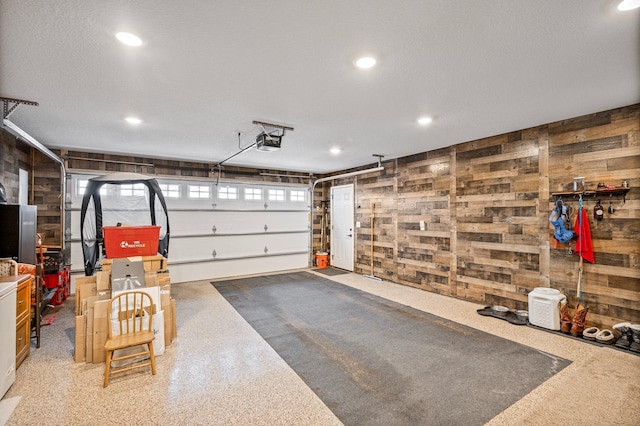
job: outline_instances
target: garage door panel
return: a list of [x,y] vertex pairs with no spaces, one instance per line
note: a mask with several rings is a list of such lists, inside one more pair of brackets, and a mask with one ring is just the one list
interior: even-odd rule
[[268,231],[277,232],[307,230],[309,225],[307,212],[247,212],[237,211],[231,212],[213,211],[171,211],[170,226],[172,235],[179,236],[183,235],[222,234],[260,233],[265,231],[265,225]]
[[78,210],[72,210],[70,213],[72,226],[71,227],[71,238],[74,239],[80,239],[81,237],[80,220],[81,212]]
[[83,269],[84,260],[83,255],[81,242],[77,241],[76,243],[75,241],[69,244],[70,250],[70,259],[71,263],[75,269]]
[[288,270],[306,268],[308,265],[308,256],[305,254],[288,255],[231,260],[216,260],[195,264],[173,264],[169,262],[172,283],[233,277],[247,275],[278,272]]
[[212,233],[213,219],[211,211],[191,211],[169,210],[169,222],[170,230],[172,235],[187,235]]
[[[223,184],[237,187],[238,200],[219,200],[219,186],[210,180],[165,178],[157,177],[158,182],[171,196],[165,197],[169,210],[170,240],[168,262],[173,282],[228,276],[272,272],[309,266],[309,222],[308,187],[303,185],[229,182]],[[84,272],[82,248],[80,241],[80,213],[81,195],[73,198],[73,207],[70,211],[71,217],[71,256],[72,268],[78,275]],[[265,198],[273,188],[284,194],[284,201],[248,200],[243,198],[245,194],[244,187],[262,188]],[[209,187],[209,197],[191,199],[189,188],[195,185],[206,194]],[[87,179],[86,175],[73,175],[72,179]],[[78,183],[74,181],[71,187],[75,188]],[[302,191],[305,199],[299,198]],[[176,191],[175,185],[181,189]]]
[[259,256],[265,254],[265,246],[267,249],[266,254],[287,253],[308,250],[308,235],[304,233],[297,233],[293,234],[280,234],[228,236],[212,236],[197,238],[174,238],[171,242],[169,260],[183,261],[213,258],[212,252],[216,251],[216,258],[235,258],[249,256]]

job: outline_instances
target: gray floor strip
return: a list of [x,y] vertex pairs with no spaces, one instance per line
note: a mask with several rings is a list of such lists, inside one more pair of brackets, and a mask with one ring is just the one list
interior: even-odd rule
[[279,354],[340,419],[346,425],[380,425],[483,424],[515,402],[570,363],[566,360],[533,349],[367,293],[306,272],[238,279],[212,283],[246,320]]

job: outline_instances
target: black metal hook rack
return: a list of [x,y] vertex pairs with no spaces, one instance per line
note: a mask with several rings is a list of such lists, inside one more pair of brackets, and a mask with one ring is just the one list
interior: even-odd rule
[[550,193],[554,198],[567,196],[571,196],[573,198],[579,198],[581,195],[583,199],[587,197],[591,197],[596,198],[600,196],[604,196],[608,195],[610,197],[622,195],[623,199],[623,204],[626,203],[626,195],[629,191],[631,189],[622,187],[618,188],[598,189],[590,191],[578,191],[556,192]]

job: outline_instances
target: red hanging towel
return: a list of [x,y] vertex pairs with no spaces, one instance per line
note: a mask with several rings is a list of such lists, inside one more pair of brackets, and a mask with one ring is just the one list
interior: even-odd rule
[[574,252],[590,263],[594,263],[594,255],[588,216],[584,208],[581,208],[577,215],[574,230],[577,236],[576,247]]

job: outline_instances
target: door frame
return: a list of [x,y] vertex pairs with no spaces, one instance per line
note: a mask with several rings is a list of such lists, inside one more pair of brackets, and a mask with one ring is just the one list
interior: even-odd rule
[[[330,243],[332,266],[352,272],[354,271],[355,263],[355,231],[354,227],[355,213],[355,189],[354,184],[347,184],[343,185],[333,186],[330,188],[331,202],[331,213],[330,217],[331,223],[331,230]],[[344,251],[349,253],[348,258],[344,264],[335,265],[334,260],[335,260],[334,256],[336,252],[336,239],[334,230],[335,218],[336,212],[343,210],[337,208],[338,204],[334,195],[334,190],[343,190],[348,189],[350,193],[350,210],[351,216],[346,219],[350,225],[351,238],[349,247],[345,247],[346,251]]]

